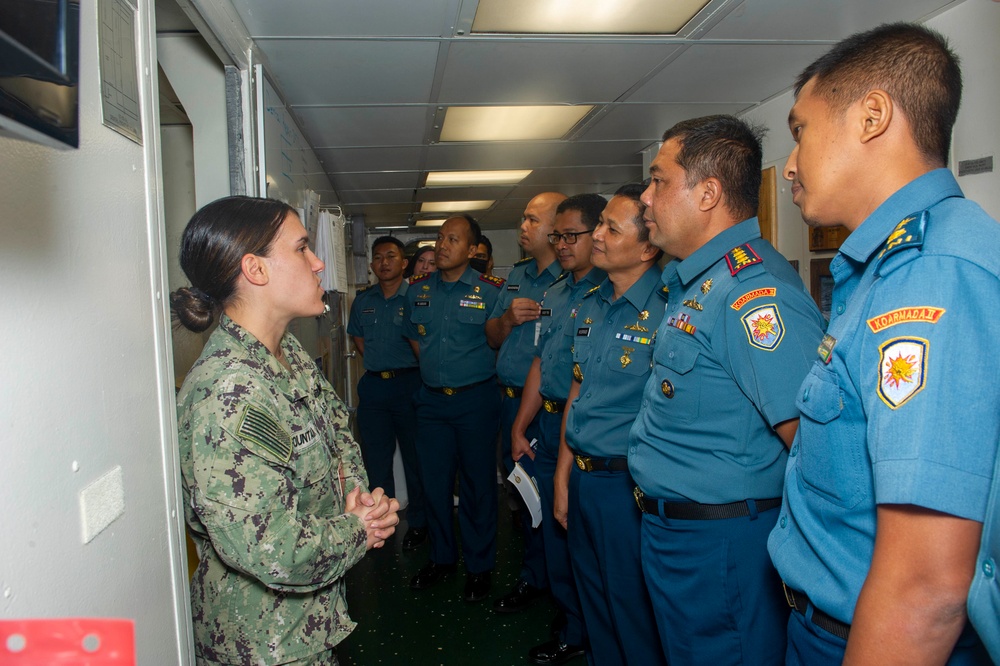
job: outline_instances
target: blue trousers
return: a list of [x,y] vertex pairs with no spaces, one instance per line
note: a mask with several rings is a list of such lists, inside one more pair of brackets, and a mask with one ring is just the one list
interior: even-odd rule
[[558,606],[566,614],[566,626],[560,633],[560,639],[565,643],[573,645],[585,645],[587,640],[580,603],[571,569],[566,531],[555,519],[553,514],[554,494],[554,475],[559,451],[559,437],[562,415],[540,411],[539,416],[540,435],[534,463],[543,513],[541,526],[550,591]]
[[767,538],[780,512],[777,508],[752,516],[719,520],[688,520],[666,519],[658,515],[643,514],[641,540],[642,568],[651,598],[662,643],[670,666],[701,665],[723,666],[728,665],[778,666],[784,664],[789,608],[782,591],[780,579],[773,567],[766,548]]
[[427,527],[426,503],[417,456],[416,443],[417,423],[413,400],[421,385],[419,372],[410,372],[387,380],[366,373],[360,378],[357,389],[359,398],[357,414],[363,457],[371,489],[382,487],[390,498],[396,496],[393,472],[393,456],[398,442],[402,459],[408,497],[407,522],[410,528],[423,528]]
[[[518,500],[522,505],[522,509],[519,513],[524,543],[524,554],[519,578],[537,588],[544,589],[548,587],[548,580],[545,563],[545,557],[541,526],[533,528],[530,514],[518,496]],[[512,442],[511,431],[521,400],[520,398],[511,398],[501,394],[500,428],[501,442],[501,459],[508,475],[513,469],[514,462],[511,457]],[[534,438],[539,438],[537,416],[525,431],[529,442]]]
[[493,570],[496,558],[497,493],[495,444],[499,417],[499,393],[494,383],[489,382],[450,396],[429,391],[425,386],[419,390],[415,403],[418,424],[417,449],[427,501],[431,561],[440,564],[457,563],[458,551],[453,520],[453,491],[457,474],[459,481],[459,525],[462,535],[462,551],[467,572],[472,574]]
[[[792,612],[787,625],[788,644],[785,663],[789,666],[839,666],[843,661],[847,641],[827,632],[814,624],[811,619],[812,608],[808,608],[806,615],[796,612]],[[992,663],[981,641],[968,623],[948,661],[949,666],[988,666]]]
[[634,483],[628,472],[585,472],[574,466],[571,471],[569,485],[568,542],[572,568],[591,649],[589,656],[592,663],[602,666],[626,665],[647,666],[667,666],[657,629],[651,601],[643,578],[640,559],[641,515],[633,496]]

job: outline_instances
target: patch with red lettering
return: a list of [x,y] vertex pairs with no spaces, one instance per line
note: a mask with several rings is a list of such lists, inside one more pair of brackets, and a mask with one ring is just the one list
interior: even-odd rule
[[944,313],[946,309],[928,306],[916,306],[893,310],[867,320],[868,325],[873,333],[877,333],[890,327],[898,324],[918,322],[936,324]]
[[730,306],[733,310],[739,310],[748,302],[757,298],[764,297],[774,297],[776,294],[776,288],[760,288],[748,292],[733,302]]

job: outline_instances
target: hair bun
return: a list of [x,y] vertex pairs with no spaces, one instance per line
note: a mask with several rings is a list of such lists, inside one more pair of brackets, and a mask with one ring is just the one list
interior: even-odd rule
[[211,326],[215,316],[217,301],[197,287],[183,287],[170,294],[170,304],[175,319],[186,328],[194,332],[203,332]]

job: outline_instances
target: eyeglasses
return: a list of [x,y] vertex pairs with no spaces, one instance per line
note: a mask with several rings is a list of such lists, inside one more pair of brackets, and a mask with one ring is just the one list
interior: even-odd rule
[[561,239],[568,245],[576,244],[578,236],[593,233],[593,230],[586,230],[588,231],[577,232],[555,233],[548,234],[547,238],[550,244],[554,245],[558,244]]

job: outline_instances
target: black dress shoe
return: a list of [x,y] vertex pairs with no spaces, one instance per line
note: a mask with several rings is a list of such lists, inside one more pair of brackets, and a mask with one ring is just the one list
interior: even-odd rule
[[494,601],[493,607],[496,612],[501,613],[515,613],[524,610],[546,594],[546,590],[531,585],[523,580],[519,580],[508,594]]
[[584,647],[579,645],[568,645],[560,642],[557,638],[532,648],[529,652],[529,658],[532,663],[542,665],[556,665],[565,663],[577,657],[583,656],[586,653]]
[[471,603],[478,602],[486,598],[489,594],[491,587],[491,571],[472,574],[467,574],[464,596],[464,600]]
[[445,577],[455,572],[456,568],[456,564],[440,564],[433,562],[429,562],[410,580],[410,585],[411,589],[418,590],[426,589],[435,585]]
[[409,528],[402,542],[402,547],[403,551],[413,551],[426,541],[428,534],[427,528]]

